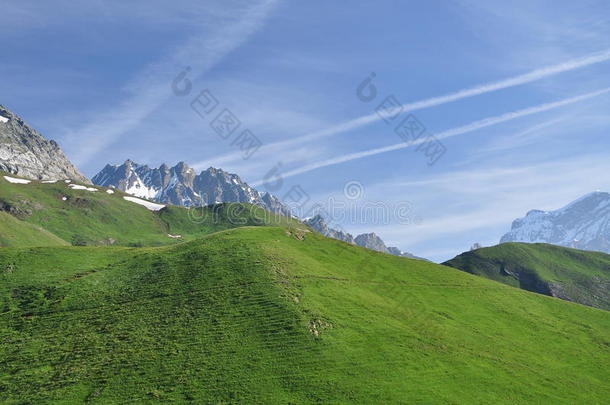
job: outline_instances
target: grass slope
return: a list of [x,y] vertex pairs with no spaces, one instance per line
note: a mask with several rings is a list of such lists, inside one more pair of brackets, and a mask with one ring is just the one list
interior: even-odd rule
[[356,247],[298,228],[244,227],[216,233],[188,243],[154,248],[88,247],[2,248],[0,256],[0,403],[166,403],[171,401],[201,403],[452,403],[456,404],[573,403],[602,404],[610,397],[608,358],[610,347],[610,313],[520,290],[433,263],[400,258]]
[[[190,210],[170,205],[158,212],[153,212],[138,204],[122,199],[126,194],[117,191],[113,194],[107,194],[104,188],[95,186],[100,191],[73,190],[64,182],[48,184],[34,181],[29,184],[16,184],[6,181],[0,171],[0,222],[0,246],[47,246],[63,244],[102,246],[107,245],[130,246],[158,246],[191,240],[216,231],[246,225],[266,225],[283,226],[298,223],[290,219],[269,213],[261,208],[248,204],[229,203]],[[40,238],[31,237],[34,229],[42,229]],[[171,238],[167,235],[181,235],[180,239]],[[9,212],[12,218],[6,217]]]
[[462,254],[444,264],[476,275],[488,278],[523,289],[603,309],[610,310],[610,255],[597,252],[584,251],[547,244],[505,243],[492,247],[479,249]]
[[66,241],[41,228],[26,222],[22,221],[7,213],[0,211],[0,246],[18,246],[22,247],[35,246],[56,246],[69,245]]

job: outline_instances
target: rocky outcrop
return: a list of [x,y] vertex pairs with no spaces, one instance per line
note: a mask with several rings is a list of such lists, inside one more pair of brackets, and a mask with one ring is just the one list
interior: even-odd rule
[[374,233],[367,233],[358,235],[355,239],[355,243],[360,246],[369,249],[385,253],[389,253],[388,249],[383,241]]
[[351,244],[355,244],[354,237],[350,234],[346,232],[329,227],[324,218],[320,215],[313,216],[315,217],[305,219],[303,223],[309,226],[316,231],[324,236],[343,241]]
[[349,233],[330,227],[322,216],[318,214],[319,215],[303,220],[303,223],[307,225],[319,233],[325,236],[369,249],[398,256],[422,260],[428,260],[414,255],[408,252],[405,252],[396,247],[387,247],[381,238],[374,233],[361,234],[355,237],[355,238]]
[[46,139],[39,133],[28,125],[18,116],[0,104],[0,170],[5,171],[18,176],[35,180],[51,180],[70,179],[85,183],[90,183],[66,157],[55,141]]

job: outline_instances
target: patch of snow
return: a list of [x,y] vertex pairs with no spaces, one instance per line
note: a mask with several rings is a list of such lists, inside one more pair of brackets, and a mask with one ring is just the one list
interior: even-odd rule
[[167,234],[168,237],[176,239],[182,238],[182,236],[180,235],[175,235]]
[[610,194],[601,192],[595,192],[586,195],[555,211],[543,211],[535,210],[531,211],[523,218],[516,219],[513,223],[510,231],[502,237],[501,243],[507,242],[547,243],[587,250],[597,250],[610,253],[608,241],[610,241]]
[[147,187],[144,181],[134,172],[132,172],[132,182],[130,186],[125,189],[125,193],[133,195],[139,197],[148,199],[152,199],[156,197],[159,193],[159,189],[155,189],[154,187]]
[[29,180],[22,179],[10,177],[8,176],[4,176],[4,177],[8,182],[16,184],[28,184],[32,182]]
[[95,192],[99,190],[97,189],[92,187],[88,187],[80,185],[75,184],[71,184],[68,186],[72,189],[77,190],[83,190]]
[[41,183],[48,184],[52,184],[57,182],[57,180],[43,180],[45,181],[41,181]]
[[1,115],[0,116],[0,122],[5,123],[9,121],[9,118],[5,117]]
[[107,188],[106,193],[110,194],[114,194],[114,191],[109,189],[108,190]]
[[139,198],[133,197],[123,196],[124,199],[131,202],[145,206],[148,209],[152,211],[156,211],[160,210],[166,206],[162,204],[160,204],[154,203],[149,201],[143,200]]
[[65,183],[71,183],[71,180],[65,179],[67,180],[64,180]]

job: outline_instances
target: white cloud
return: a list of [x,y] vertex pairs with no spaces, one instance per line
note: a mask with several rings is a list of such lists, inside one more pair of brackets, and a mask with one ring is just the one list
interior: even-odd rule
[[[600,174],[610,171],[610,163],[604,153],[532,165],[504,167],[500,166],[482,167],[425,178],[417,181],[391,181],[368,188],[367,193],[374,195],[393,195],[397,200],[401,197],[414,202],[415,211],[423,219],[420,225],[382,225],[368,224],[351,231],[358,232],[366,230],[376,232],[384,239],[414,253],[439,260],[449,258],[465,249],[473,242],[498,243],[502,234],[509,231],[512,220],[525,215],[530,209],[555,210],[594,190],[610,190],[610,181]],[[438,249],[448,250],[451,246],[454,250],[453,254],[435,256],[433,250]],[[486,235],[487,240],[479,240],[479,235]]]
[[[548,66],[506,79],[481,85],[440,96],[434,97],[403,105],[399,108],[402,114],[422,109],[433,107],[471,97],[480,95],[499,90],[530,83],[547,77],[604,62],[610,60],[610,50],[605,50],[579,58]],[[260,154],[272,155],[287,151],[287,155],[297,145],[318,139],[332,136],[355,130],[382,120],[378,114],[373,113],[297,137],[290,139],[269,144],[264,147]],[[240,159],[239,153],[228,153],[213,160],[222,163]]]
[[[440,140],[464,134],[487,127],[519,118],[538,113],[551,110],[599,96],[610,92],[610,88],[606,88],[598,91],[588,93],[554,102],[542,104],[537,106],[515,111],[473,122],[469,124],[444,131],[435,135],[436,139]],[[425,142],[427,141],[423,138],[412,142],[404,142],[388,146],[343,155],[310,164],[282,173],[282,177],[286,178],[309,172],[313,170],[363,158],[406,148]],[[261,184],[262,180],[253,184]]]
[[[73,154],[73,160],[78,165],[86,164],[94,155],[117,140],[123,135],[138,125],[157,108],[171,97],[170,83],[184,66],[190,66],[194,76],[201,75],[210,70],[227,55],[241,45],[260,29],[276,4],[277,0],[265,0],[243,9],[232,10],[233,14],[225,18],[220,18],[214,23],[207,24],[206,31],[192,37],[165,60],[149,66],[134,80],[125,87],[130,95],[118,105],[99,115],[99,117],[81,128],[74,130],[67,136],[70,149],[78,152]],[[230,7],[224,3],[222,7]]]

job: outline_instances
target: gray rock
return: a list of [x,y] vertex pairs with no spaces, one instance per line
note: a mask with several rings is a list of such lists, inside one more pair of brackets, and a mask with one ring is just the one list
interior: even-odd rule
[[55,141],[46,139],[39,133],[28,125],[18,116],[0,104],[0,170],[5,171],[18,176],[35,180],[56,180],[69,179],[89,184],[89,180],[79,172],[77,168],[68,160]]
[[359,246],[369,249],[385,253],[390,253],[384,242],[374,233],[367,233],[358,235],[355,239],[355,243]]
[[127,160],[121,165],[106,165],[92,180],[94,184],[106,187],[112,187],[130,194],[162,203],[188,207],[202,206],[216,203],[235,202],[250,203],[261,207],[271,212],[286,216],[291,216],[290,209],[283,204],[278,198],[268,193],[261,193],[241,180],[238,175],[226,172],[221,169],[211,167],[198,174],[183,161],[172,168],[165,164],[156,169]]
[[343,241],[351,244],[355,244],[354,237],[350,234],[343,231],[339,230],[329,227],[324,219],[320,214],[315,216],[304,220],[303,223],[309,226],[316,231],[324,236]]
[[303,220],[303,223],[307,225],[317,232],[325,236],[363,247],[369,249],[391,254],[397,256],[421,260],[428,260],[414,255],[408,252],[405,252],[396,247],[387,247],[381,238],[374,233],[363,234],[359,235],[355,238],[349,233],[342,230],[338,230],[329,226],[321,215],[317,215],[313,217]]
[[403,251],[396,247],[388,247],[388,252],[393,255],[398,256],[414,259],[420,260],[429,261],[429,260],[412,254],[408,252]]

